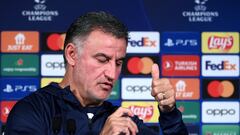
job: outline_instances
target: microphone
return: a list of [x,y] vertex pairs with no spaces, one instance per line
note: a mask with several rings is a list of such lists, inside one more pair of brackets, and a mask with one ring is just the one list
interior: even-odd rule
[[56,135],[60,132],[61,128],[62,121],[62,117],[58,116],[57,116],[53,118],[52,123],[52,130],[54,134],[55,135]]
[[68,119],[67,122],[67,131],[69,135],[74,135],[76,130],[76,123],[74,119]]

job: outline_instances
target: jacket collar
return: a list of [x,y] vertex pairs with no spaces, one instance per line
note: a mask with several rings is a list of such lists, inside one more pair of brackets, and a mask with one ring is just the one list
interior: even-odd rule
[[[64,100],[71,104],[82,108],[82,107],[80,103],[74,95],[70,89],[70,86],[64,87],[66,88],[61,88],[58,83],[54,82],[51,83],[47,86],[45,87],[47,87],[46,92],[54,96],[56,96],[56,97]],[[117,106],[113,106],[112,103],[108,102],[109,101],[104,101],[102,105],[101,105],[102,107],[101,112],[98,113],[103,113],[107,111],[108,112],[112,113],[119,107]]]

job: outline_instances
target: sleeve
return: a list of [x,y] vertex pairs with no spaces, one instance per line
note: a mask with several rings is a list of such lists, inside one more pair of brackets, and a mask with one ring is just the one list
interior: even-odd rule
[[188,132],[186,127],[182,119],[182,115],[180,111],[175,107],[171,112],[169,112],[165,113],[160,111],[160,116],[159,118],[160,126],[164,135],[188,135]]
[[34,106],[31,103],[24,100],[20,100],[20,101],[16,103],[16,104],[11,111],[8,117],[6,125],[5,134],[6,135],[40,135],[44,134],[44,125],[41,119],[39,112],[39,106]]
[[132,119],[136,124],[138,127],[139,133],[138,131],[137,135],[159,135],[159,132],[156,131],[147,126],[143,121],[144,120],[140,120],[137,116],[134,116]]

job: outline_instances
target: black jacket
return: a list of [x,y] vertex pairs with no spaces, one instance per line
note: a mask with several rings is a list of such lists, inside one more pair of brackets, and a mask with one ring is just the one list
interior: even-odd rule
[[[42,88],[28,96],[17,102],[9,114],[8,119],[6,125],[5,135],[50,135],[54,134],[63,135],[73,135],[75,132],[75,135],[98,135],[103,127],[104,124],[108,116],[112,114],[118,107],[113,105],[109,102],[105,101],[100,107],[91,108],[87,107],[82,107],[78,100],[77,100],[68,87],[61,89],[56,83],[52,83],[44,88]],[[161,113],[160,121],[160,125],[165,135],[175,134],[178,135],[183,135],[187,134],[186,127],[182,121],[181,114],[176,108],[173,112],[167,114]],[[138,135],[158,135],[159,133],[154,132],[144,124],[142,120],[135,116],[131,119],[137,124],[139,131]],[[90,120],[87,115],[88,110],[94,111],[95,113],[94,117]]]

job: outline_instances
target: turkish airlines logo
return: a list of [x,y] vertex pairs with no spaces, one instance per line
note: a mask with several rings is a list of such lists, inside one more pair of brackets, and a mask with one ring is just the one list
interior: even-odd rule
[[2,32],[2,42],[1,40],[2,45],[1,48],[2,52],[38,52],[39,50],[39,34],[38,32],[28,31],[21,32],[15,31],[4,31],[6,32]]
[[150,56],[144,57],[145,56],[141,57],[127,57],[126,60],[125,64],[122,66],[124,67],[123,74],[130,75],[150,75],[151,71],[151,68],[154,63],[158,63],[158,58],[159,60],[158,56],[154,57],[155,56]]
[[1,122],[5,123],[10,112],[12,108],[16,103],[18,101],[1,101]]
[[199,56],[191,55],[163,55],[162,58],[162,75],[165,76],[199,76],[200,72],[199,65],[200,67],[199,60]]
[[239,33],[235,32],[203,32],[202,35],[202,51],[205,53],[235,53],[239,52]]
[[129,37],[130,37],[128,41],[127,53],[158,53],[159,51],[160,46],[159,39],[159,32],[129,32]]
[[63,57],[62,55],[42,55],[41,58],[41,64],[42,70],[41,72],[43,76],[63,76],[65,72],[65,66],[64,62]]
[[206,56],[202,56],[202,75],[205,76],[239,76],[239,56],[235,55],[204,55]]
[[232,98],[234,99],[238,99],[239,95],[238,91],[239,87],[239,83],[238,79],[232,80],[223,80],[217,79],[215,80],[203,79],[203,87],[205,87],[203,93],[203,98],[217,98],[228,99]]
[[146,100],[154,100],[154,99],[151,95],[151,88],[152,78],[122,78],[121,87],[121,91],[122,99],[128,99],[133,100],[131,99]]
[[205,123],[238,123],[239,121],[239,102],[202,102],[202,121]]

